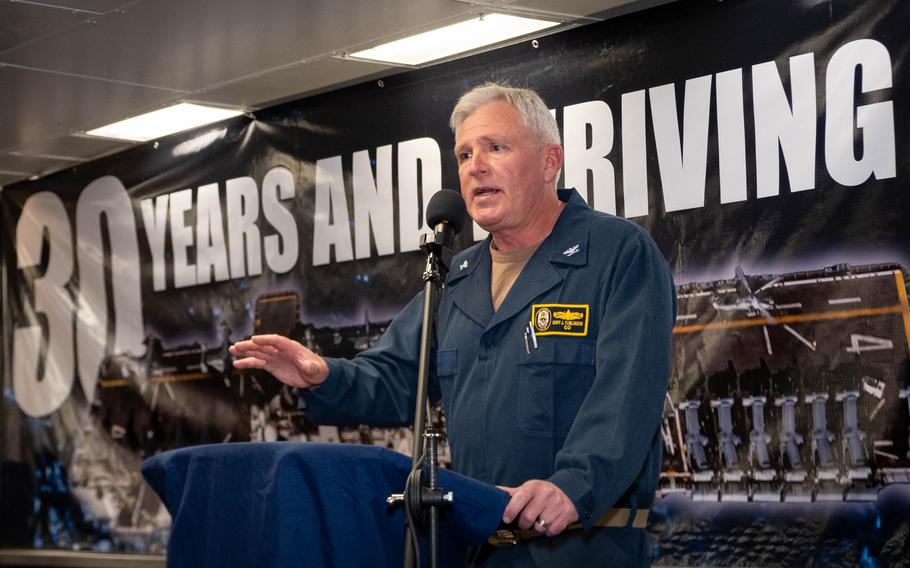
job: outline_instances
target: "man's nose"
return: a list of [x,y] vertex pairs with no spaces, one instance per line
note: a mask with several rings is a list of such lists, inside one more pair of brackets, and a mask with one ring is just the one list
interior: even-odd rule
[[486,155],[482,152],[474,152],[472,155],[468,165],[468,174],[475,175],[486,173],[489,165],[486,159]]

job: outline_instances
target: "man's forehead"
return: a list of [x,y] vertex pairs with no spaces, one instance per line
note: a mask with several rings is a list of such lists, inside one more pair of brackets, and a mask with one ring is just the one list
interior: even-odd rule
[[508,101],[492,101],[482,105],[466,116],[455,132],[456,144],[467,137],[483,141],[490,139],[493,135],[504,134],[525,129],[524,121],[518,111]]
[[517,108],[509,102],[505,100],[493,100],[484,103],[478,106],[471,112],[463,117],[462,124],[476,120],[478,116],[482,116],[486,118],[490,118],[494,117],[511,121],[516,120],[521,121],[521,116]]

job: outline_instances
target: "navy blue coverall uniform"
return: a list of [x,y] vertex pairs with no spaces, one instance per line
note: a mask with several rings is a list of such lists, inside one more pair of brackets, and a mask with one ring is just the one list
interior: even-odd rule
[[[568,530],[556,538],[538,538],[516,546],[508,555],[526,555],[529,566],[635,566],[649,563],[645,529],[591,527],[611,507],[649,508],[653,500],[660,469],[661,442],[659,426],[669,374],[672,328],[676,314],[676,294],[666,262],[649,235],[635,223],[592,210],[575,190],[558,190],[566,205],[552,231],[533,254],[498,310],[493,311],[490,288],[491,266],[490,237],[455,256],[445,284],[438,315],[433,396],[443,399],[454,470],[485,482],[515,487],[530,479],[550,480],[574,503],[584,530]],[[401,311],[375,346],[351,360],[328,359],[329,377],[318,389],[302,391],[302,404],[317,423],[403,425],[413,422],[422,304],[421,293]]]

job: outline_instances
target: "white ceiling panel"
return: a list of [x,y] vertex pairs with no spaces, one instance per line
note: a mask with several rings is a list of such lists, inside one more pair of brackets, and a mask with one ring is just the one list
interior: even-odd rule
[[0,189],[5,185],[9,185],[13,183],[22,179],[22,175],[12,174],[8,174],[0,170]]
[[40,8],[24,4],[7,2],[0,4],[0,53],[12,48],[82,23],[86,17],[74,12],[55,9]]
[[33,157],[29,157],[7,154],[0,154],[0,171],[25,173],[30,174],[41,174],[74,165],[79,162],[71,160],[48,159]]
[[652,6],[669,2],[673,0],[652,0],[643,2],[639,0],[574,0],[563,2],[555,2],[551,0],[457,0],[478,7],[499,10],[525,11],[530,14],[537,13],[541,15],[551,14],[568,17],[600,19],[606,17],[611,17],[630,10],[639,10]]
[[363,81],[375,76],[386,75],[398,68],[370,63],[328,57],[253,76],[243,80],[200,92],[194,96],[194,100],[219,104],[252,107],[261,107],[296,98],[304,91],[311,94]]
[[69,158],[80,160],[90,159],[132,146],[132,143],[84,136],[63,136],[32,143],[26,143],[17,147],[13,155],[29,156],[51,158],[58,157],[62,159]]
[[14,85],[15,88],[0,88],[0,150],[10,151],[21,145],[44,141],[69,134],[74,131],[90,129],[122,118],[138,109],[147,108],[167,101],[174,97],[171,93],[133,86],[0,66],[0,85]]
[[92,14],[101,14],[136,3],[136,0],[12,0],[16,3],[30,5],[43,8],[53,8],[66,11],[77,12]]

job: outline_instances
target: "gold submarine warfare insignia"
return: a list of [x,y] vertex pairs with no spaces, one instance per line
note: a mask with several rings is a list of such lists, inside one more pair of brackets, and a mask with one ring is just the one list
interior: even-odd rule
[[581,319],[584,317],[584,312],[567,310],[565,311],[553,312],[554,317],[562,320],[573,321]]

